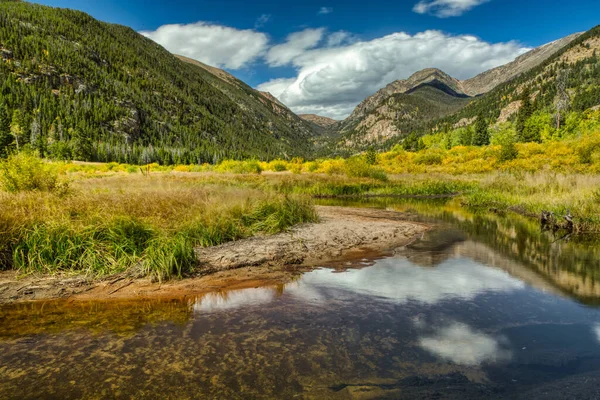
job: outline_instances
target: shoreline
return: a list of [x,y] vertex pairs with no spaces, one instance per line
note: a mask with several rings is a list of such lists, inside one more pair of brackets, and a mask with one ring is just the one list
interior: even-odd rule
[[406,220],[406,214],[378,209],[325,206],[315,206],[321,220],[317,223],[304,224],[294,227],[288,231],[269,236],[257,236],[212,247],[194,249],[199,262],[194,273],[182,279],[163,282],[152,282],[150,278],[134,278],[125,273],[99,280],[80,276],[56,276],[30,275],[19,279],[16,271],[0,272],[0,305],[31,301],[68,299],[69,301],[120,300],[186,297],[226,289],[235,289],[287,283],[299,274],[322,266],[327,262],[331,268],[348,268],[346,264],[383,255],[388,251],[406,245],[430,229],[428,225]]

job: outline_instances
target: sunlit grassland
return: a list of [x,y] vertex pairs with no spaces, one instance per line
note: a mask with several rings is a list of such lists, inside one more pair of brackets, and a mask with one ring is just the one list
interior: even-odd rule
[[94,276],[110,275],[128,270],[136,275],[151,275],[161,280],[193,271],[196,264],[193,246],[211,246],[261,233],[274,233],[282,231],[298,223],[314,221],[318,218],[309,201],[297,196],[289,196],[240,185],[229,185],[183,178],[169,174],[155,174],[145,177],[140,174],[116,174],[99,178],[71,177],[68,191],[22,191],[14,193],[0,192],[0,261],[3,269],[15,268],[25,273],[33,272],[48,273],[64,272],[85,273]]
[[[546,166],[530,172],[519,168],[457,173],[433,169],[423,172],[403,172],[403,168],[397,167],[398,173],[385,173],[388,163],[404,164],[391,156],[391,152],[377,155],[375,164],[367,163],[361,155],[353,160],[282,161],[270,171],[266,166],[270,164],[253,161],[229,161],[225,169],[222,164],[215,166],[141,167],[121,164],[63,163],[39,163],[39,159],[20,157],[41,173],[20,180],[21,173],[14,175],[10,185],[3,183],[0,192],[0,265],[2,269],[16,269],[24,273],[82,273],[98,277],[125,272],[138,276],[150,275],[161,280],[197,271],[197,262],[193,249],[197,246],[211,246],[255,235],[281,232],[296,224],[318,220],[310,198],[318,197],[437,196],[452,195],[464,207],[481,211],[510,212],[536,216],[543,210],[553,211],[559,218],[570,210],[575,219],[575,230],[600,233],[600,175],[591,171],[560,171]],[[13,172],[21,169],[5,162],[2,167]]]
[[[580,231],[591,232],[600,232],[600,175],[591,173],[562,173],[550,170],[542,170],[537,172],[517,171],[496,171],[485,173],[470,173],[460,174],[434,173],[390,174],[385,181],[372,178],[348,177],[344,172],[331,174],[317,173],[265,172],[259,174],[241,174],[206,172],[179,172],[175,171],[158,173],[183,182],[188,181],[200,185],[217,185],[221,187],[251,189],[263,193],[310,197],[374,197],[381,196],[414,197],[455,196],[463,206],[481,211],[517,212],[528,216],[538,216],[542,210],[554,212],[559,218],[570,211],[575,218],[575,228]],[[127,175],[123,173],[112,173],[119,175]]]

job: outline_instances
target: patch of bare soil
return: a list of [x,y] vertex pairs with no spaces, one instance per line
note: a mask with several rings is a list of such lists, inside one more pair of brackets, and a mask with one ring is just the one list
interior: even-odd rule
[[192,296],[211,291],[287,283],[300,273],[327,263],[331,266],[343,266],[343,261],[360,260],[405,245],[429,229],[426,225],[407,221],[404,214],[383,210],[317,206],[321,222],[297,226],[287,232],[269,236],[260,236],[228,243],[220,246],[196,249],[199,265],[194,276],[164,283],[154,283],[149,279],[134,279],[121,276],[96,282],[85,277],[29,276],[20,279],[15,272],[0,272],[0,304],[21,301],[66,298],[77,300],[98,300]]

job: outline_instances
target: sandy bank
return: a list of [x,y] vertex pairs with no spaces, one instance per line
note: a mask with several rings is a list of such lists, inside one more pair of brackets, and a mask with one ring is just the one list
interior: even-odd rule
[[406,221],[404,214],[386,210],[334,207],[317,207],[321,219],[320,223],[300,225],[286,232],[270,236],[260,236],[228,243],[220,246],[195,249],[200,263],[194,276],[164,283],[154,283],[147,279],[133,279],[123,275],[100,281],[93,281],[85,277],[64,277],[32,276],[19,279],[15,272],[4,272],[0,274],[0,303],[9,303],[19,301],[65,298],[76,300],[114,299],[188,296],[228,288],[254,287],[260,284],[274,284],[285,283],[301,271],[331,263],[338,265],[345,260],[358,259],[398,247],[408,243],[428,229],[426,225]]

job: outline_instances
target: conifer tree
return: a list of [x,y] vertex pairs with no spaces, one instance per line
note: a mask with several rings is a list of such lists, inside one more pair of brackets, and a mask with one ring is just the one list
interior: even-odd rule
[[488,123],[483,114],[484,113],[480,113],[477,119],[475,126],[475,132],[473,138],[473,145],[480,146],[489,145],[490,141],[488,126]]
[[0,104],[0,158],[4,158],[8,156],[11,144],[13,143],[13,138],[11,134],[10,126],[10,122],[6,108],[4,104]]
[[521,98],[521,107],[518,112],[516,126],[517,136],[519,141],[525,141],[524,132],[526,123],[533,113],[534,109],[530,99],[530,92],[528,88],[524,88]]

